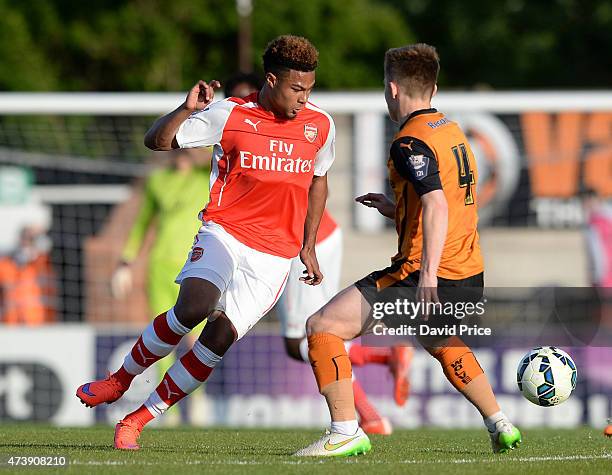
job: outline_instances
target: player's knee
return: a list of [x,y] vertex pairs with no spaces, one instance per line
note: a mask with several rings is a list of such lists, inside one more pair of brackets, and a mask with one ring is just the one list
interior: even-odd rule
[[191,300],[189,301],[178,301],[174,308],[176,316],[180,323],[189,328],[193,328],[203,321],[215,308],[215,304],[204,301]]
[[232,323],[223,312],[219,312],[214,320],[209,320],[205,326],[199,338],[200,342],[216,354],[222,357],[237,339],[237,333]]
[[326,313],[324,309],[321,309],[310,317],[308,319],[306,323],[306,334],[309,336],[320,333],[328,333],[339,337],[346,340],[351,338],[355,335],[350,335],[351,332],[347,330],[345,323],[341,321],[337,321],[329,316],[332,314]]
[[308,318],[306,322],[306,332],[307,336],[309,336],[318,333],[324,333],[328,326],[322,320],[322,315],[318,312]]
[[287,355],[292,358],[303,362],[303,358],[300,351],[300,344],[303,339],[297,338],[284,338],[285,348]]
[[190,328],[194,327],[200,323],[215,310],[216,305],[220,297],[220,291],[215,285],[206,280],[198,278],[187,278],[182,281],[178,298],[174,308],[177,317],[180,323]]

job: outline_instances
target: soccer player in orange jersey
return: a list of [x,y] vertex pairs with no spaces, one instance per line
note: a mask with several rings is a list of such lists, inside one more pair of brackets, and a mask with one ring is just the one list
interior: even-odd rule
[[205,381],[231,345],[243,336],[274,306],[285,285],[293,258],[299,255],[306,269],[301,280],[307,285],[318,285],[322,279],[315,253],[315,241],[327,194],[327,172],[334,159],[335,126],[329,114],[307,101],[314,86],[318,52],[306,38],[287,35],[271,41],[262,56],[266,82],[261,90],[243,99],[233,97],[213,103],[214,89],[221,85],[217,81],[197,83],[177,109],[157,120],[145,136],[145,145],[154,150],[214,146],[213,152],[209,202],[200,213],[202,224],[176,282],[181,285],[176,305],[153,320],[136,343],[119,370],[104,380],[87,383],[78,388],[77,397],[88,406],[114,402],[128,389],[133,378],[161,358],[171,353],[183,336],[206,318],[207,323],[193,349],[173,364],[164,376],[161,383],[140,408],[125,416],[116,426],[114,444],[117,449],[137,450],[137,440],[144,426],[194,390]]
[[[357,201],[378,211],[395,222],[399,238],[398,249],[390,267],[370,274],[341,292],[307,321],[310,360],[321,394],[326,398],[332,419],[331,430],[319,440],[295,454],[302,456],[352,455],[367,452],[370,448],[370,441],[357,424],[353,402],[351,380],[351,363],[344,348],[344,341],[354,338],[370,328],[362,321],[362,309],[370,309],[380,295],[391,289],[413,289],[417,301],[439,302],[438,289],[468,289],[482,296],[484,266],[479,245],[477,228],[476,163],[468,142],[459,126],[431,107],[431,98],[436,92],[439,61],[436,49],[423,43],[388,50],[385,56],[385,97],[391,119],[401,125],[391,146],[388,164],[390,182],[394,193],[394,203],[383,195],[373,193],[358,197]],[[479,410],[490,435],[494,452],[503,452],[514,448],[521,440],[520,433],[501,411],[487,378],[472,352],[460,338],[420,339],[428,352],[439,361],[449,382]]]

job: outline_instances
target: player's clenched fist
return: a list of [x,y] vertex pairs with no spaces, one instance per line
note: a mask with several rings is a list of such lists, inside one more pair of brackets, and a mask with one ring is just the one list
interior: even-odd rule
[[208,83],[200,79],[191,89],[188,94],[185,102],[185,106],[187,109],[192,111],[205,109],[214,99],[214,90],[221,87],[220,81],[213,80]]

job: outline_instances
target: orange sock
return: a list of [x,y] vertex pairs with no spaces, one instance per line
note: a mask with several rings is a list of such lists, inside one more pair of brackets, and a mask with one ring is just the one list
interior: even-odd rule
[[440,361],[447,379],[469,401],[474,405],[485,418],[501,410],[488,380],[470,348],[458,337],[452,337],[443,348],[429,348],[430,353]]
[[318,386],[319,392],[329,384],[344,379],[351,379],[352,375],[352,370],[350,361],[347,354],[343,340],[335,335],[327,333],[318,333],[308,337],[309,351],[309,357]]
[[356,421],[354,398],[352,388],[352,371],[350,362],[342,339],[332,334],[326,333],[321,333],[308,336],[309,350],[309,357],[320,392],[325,398],[329,408],[332,422],[351,421]]
[[439,361],[448,380],[457,390],[461,391],[475,378],[484,373],[470,348],[466,346],[464,342],[457,337],[451,337],[444,347],[430,348],[427,350]]

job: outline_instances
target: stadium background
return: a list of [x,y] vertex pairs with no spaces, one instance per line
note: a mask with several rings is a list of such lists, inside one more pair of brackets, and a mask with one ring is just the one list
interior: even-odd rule
[[[47,296],[54,320],[46,325],[4,325],[0,327],[0,421],[48,421],[62,425],[83,425],[114,420],[137,404],[156,386],[157,371],[147,373],[119,404],[93,411],[83,408],[72,394],[79,384],[116,367],[149,316],[145,295],[146,247],[137,262],[135,291],[125,300],[112,299],[109,282],[141,197],[139,185],[157,159],[141,145],[143,134],[156,116],[174,108],[195,79],[225,78],[238,69],[258,68],[263,46],[275,35],[288,32],[307,36],[320,48],[321,60],[313,102],[331,112],[337,124],[337,159],[331,173],[329,208],[345,231],[343,285],[387,264],[396,236],[373,211],[355,205],[352,198],[365,191],[384,191],[386,147],[393,132],[382,96],[382,56],[386,48],[417,40],[437,45],[442,59],[441,92],[433,103],[467,129],[480,164],[481,233],[489,286],[537,288],[592,285],[585,240],[586,227],[581,189],[592,188],[606,201],[612,194],[612,136],[611,45],[612,8],[608,2],[554,2],[555,8],[536,2],[476,2],[464,9],[451,2],[350,1],[272,2],[111,2],[86,7],[78,2],[0,2],[0,53],[4,63],[0,77],[0,155],[0,255],[11,256],[24,225],[42,226],[51,239],[50,258],[56,290]],[[308,368],[286,358],[274,313],[230,351],[190,411],[193,424],[245,426],[324,426],[328,419]],[[516,390],[514,371],[524,348],[482,348],[478,354],[508,415],[520,426],[603,426],[611,409],[610,350],[570,349],[580,369],[578,394],[559,408],[543,409],[524,401]],[[455,394],[436,368],[437,363],[418,352],[412,370],[413,395],[405,409],[393,405],[389,378],[384,369],[355,369],[381,410],[398,427],[479,425],[475,412]]]

